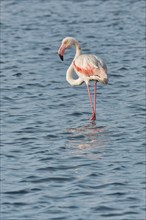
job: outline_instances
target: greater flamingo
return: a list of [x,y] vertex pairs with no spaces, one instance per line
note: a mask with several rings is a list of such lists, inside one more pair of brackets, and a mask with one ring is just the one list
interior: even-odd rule
[[[92,115],[90,119],[91,121],[95,121],[96,119],[96,87],[97,81],[98,81],[103,84],[107,84],[108,82],[107,69],[106,65],[103,61],[103,60],[99,58],[94,55],[88,54],[81,54],[81,49],[79,44],[77,40],[72,37],[67,37],[62,40],[62,41],[61,45],[58,51],[58,55],[59,55],[62,61],[63,61],[63,57],[66,49],[70,48],[72,45],[75,46],[76,51],[75,56],[73,60],[66,73],[66,79],[70,85],[75,86],[80,85],[84,82],[85,82],[87,87],[89,99],[92,111]],[[92,98],[90,93],[89,82],[90,80],[94,80],[94,106],[92,103]],[[72,74],[74,69],[78,76],[78,79],[73,79]]]

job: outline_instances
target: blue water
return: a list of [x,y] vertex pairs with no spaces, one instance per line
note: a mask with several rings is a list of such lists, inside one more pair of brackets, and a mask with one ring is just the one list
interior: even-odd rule
[[[145,140],[145,72],[146,68],[145,57],[145,0],[138,0],[89,0],[60,1],[56,0],[2,0],[1,6],[1,124],[1,220],[116,220],[145,220],[145,214]],[[71,87],[66,81],[65,77],[66,71],[72,60],[75,50],[71,49],[65,53],[64,62],[59,59],[57,52],[62,39],[68,35],[76,38],[80,43],[83,53],[93,53],[103,58],[108,66],[109,78],[109,85],[97,84],[97,119],[96,124],[91,124],[89,119],[91,115],[91,111],[85,84],[78,87]]]

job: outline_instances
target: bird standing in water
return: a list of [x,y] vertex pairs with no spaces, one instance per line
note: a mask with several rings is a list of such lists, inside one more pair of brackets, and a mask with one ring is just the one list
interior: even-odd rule
[[[63,61],[63,57],[66,49],[70,48],[71,46],[75,46],[76,51],[75,56],[73,60],[66,73],[66,79],[70,85],[75,86],[81,85],[84,81],[85,82],[87,87],[89,99],[92,111],[92,115],[90,119],[91,121],[95,121],[96,119],[96,89],[97,81],[98,81],[103,84],[107,84],[108,82],[107,69],[106,65],[103,61],[103,60],[99,58],[94,55],[88,54],[81,54],[81,49],[79,44],[77,40],[72,37],[67,37],[62,40],[62,41],[61,45],[58,51],[58,55],[59,55],[62,61]],[[89,86],[89,82],[90,80],[94,80],[94,106],[93,104]],[[72,74],[74,70],[77,74],[79,79],[73,79]]]

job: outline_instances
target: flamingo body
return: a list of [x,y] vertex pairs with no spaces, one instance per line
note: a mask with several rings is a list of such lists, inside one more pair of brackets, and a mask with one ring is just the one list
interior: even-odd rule
[[[81,54],[81,49],[79,44],[78,41],[71,37],[68,37],[64,38],[58,51],[59,56],[63,61],[63,57],[66,49],[67,49],[73,45],[76,49],[76,53],[74,58],[66,73],[66,79],[72,86],[80,85],[84,82],[86,83],[89,97],[90,103],[92,110],[91,122],[96,120],[96,85],[97,81],[98,81],[103,84],[108,84],[107,67],[103,60],[94,55],[90,54]],[[89,82],[90,80],[94,80],[94,107],[92,103],[92,98],[90,93]],[[74,69],[78,76],[78,79],[73,79],[72,74]]]
[[[107,82],[107,78],[106,75],[107,69],[106,64],[99,58],[94,55],[82,54],[77,57],[76,58],[73,62],[73,67],[78,76],[84,80],[87,84],[90,80],[95,80],[100,82],[104,84],[108,83]],[[105,75],[105,76],[102,80],[100,76],[101,74],[104,75]]]

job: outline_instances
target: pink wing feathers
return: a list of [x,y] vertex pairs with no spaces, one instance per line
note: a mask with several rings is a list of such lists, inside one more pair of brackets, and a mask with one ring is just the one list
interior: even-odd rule
[[73,65],[76,72],[85,77],[89,78],[89,80],[97,80],[101,82],[101,83],[105,83],[100,79],[107,78],[107,68],[104,62],[99,58],[93,55],[88,55],[84,54],[79,56],[73,61]]

